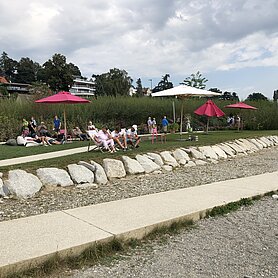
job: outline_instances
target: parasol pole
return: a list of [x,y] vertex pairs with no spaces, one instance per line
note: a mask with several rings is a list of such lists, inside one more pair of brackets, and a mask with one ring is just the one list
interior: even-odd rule
[[66,116],[66,112],[65,103],[64,106],[64,125],[65,133],[64,134],[65,138],[63,139],[67,140],[67,129]]
[[182,101],[181,112],[180,127],[180,139],[182,136],[182,131],[183,117],[183,111],[184,101]]
[[175,117],[176,119],[175,110],[175,104],[174,99],[172,103],[173,109],[173,118],[174,124],[176,122]]
[[206,133],[208,133],[209,125],[209,117],[207,115],[207,120]]

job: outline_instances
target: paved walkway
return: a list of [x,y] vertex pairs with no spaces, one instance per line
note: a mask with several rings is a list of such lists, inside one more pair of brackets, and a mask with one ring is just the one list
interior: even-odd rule
[[88,151],[88,147],[78,147],[80,148],[75,148],[64,150],[52,152],[41,154],[34,155],[21,157],[15,158],[10,159],[0,160],[0,167],[9,166],[13,165],[26,163],[30,162],[43,160],[60,157],[74,154],[79,153],[87,152]]
[[189,219],[198,220],[209,209],[245,198],[264,194],[268,192],[278,190],[278,172],[225,181],[204,185],[121,200],[51,213],[8,221],[0,222],[0,277],[11,271],[29,267],[41,263],[54,254],[62,256],[69,254],[76,255],[95,242],[104,242],[110,240],[114,237],[129,238],[141,238],[153,229],[161,225],[169,224],[175,221]]

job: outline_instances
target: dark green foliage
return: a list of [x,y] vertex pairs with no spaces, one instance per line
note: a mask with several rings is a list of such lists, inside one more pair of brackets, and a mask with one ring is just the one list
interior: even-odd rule
[[166,75],[162,76],[162,80],[158,83],[158,85],[151,91],[155,93],[156,92],[166,90],[172,88],[173,88],[173,83],[169,81],[170,75],[168,74],[164,74]]
[[218,97],[221,100],[237,101],[239,101],[239,97],[238,97],[237,93],[233,92],[232,93],[227,91],[225,91],[222,95]]
[[140,78],[138,78],[136,82],[136,88],[137,96],[143,96],[143,90],[142,83]]
[[253,101],[264,100],[268,100],[267,97],[266,98],[263,94],[259,93],[253,93],[249,95],[246,100],[249,101]]
[[0,76],[4,76],[8,81],[13,82],[16,74],[17,66],[18,62],[10,58],[6,52],[4,52],[1,54],[0,61]]
[[278,101],[278,90],[275,90],[273,94],[273,101]]

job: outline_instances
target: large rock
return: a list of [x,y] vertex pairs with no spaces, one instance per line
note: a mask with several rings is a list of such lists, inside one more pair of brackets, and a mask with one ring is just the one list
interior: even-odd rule
[[189,151],[190,149],[190,153],[192,157],[192,158],[197,159],[206,159],[206,158],[203,153],[199,151],[194,148],[190,148]]
[[253,144],[260,150],[264,148],[263,145],[264,144],[262,144],[258,141],[255,139],[253,138],[248,140]]
[[224,143],[221,143],[217,145],[229,156],[232,157],[234,157],[236,153],[234,149],[231,148],[231,147]]
[[273,142],[273,143],[276,147],[278,144],[278,136],[268,136],[267,139]]
[[127,173],[132,175],[137,174],[141,174],[145,172],[144,168],[141,165],[136,159],[133,159],[127,156],[122,156],[122,159]]
[[169,151],[164,151],[160,153],[160,155],[165,163],[166,164],[171,166],[175,168],[175,167],[179,167],[179,163],[177,161],[171,154]]
[[148,156],[152,158],[154,162],[160,166],[163,166],[164,164],[164,163],[160,155],[155,153],[147,153]]
[[240,140],[241,139],[236,139],[234,142],[241,147],[244,151],[245,152],[252,152],[251,148],[250,147],[250,146]]
[[126,173],[123,162],[122,161],[113,159],[105,158],[103,161],[103,167],[107,176],[109,180],[116,178],[122,178],[126,176]]
[[195,161],[194,161],[197,166],[202,166],[207,164],[207,162],[202,160],[197,160]]
[[212,148],[217,155],[218,155],[219,159],[227,159],[227,155],[219,146],[215,145],[213,145]]
[[34,175],[23,170],[10,170],[8,174],[8,180],[4,181],[4,186],[8,189],[10,193],[15,195],[20,198],[28,198],[34,196],[41,189],[42,185],[42,183],[37,176]]
[[262,140],[260,139],[262,138],[256,138],[256,142],[257,141],[264,147],[262,148],[266,148],[269,146]]
[[89,169],[90,171],[95,172],[96,168],[95,165],[92,164],[84,161],[80,161],[79,160],[78,165],[81,165]]
[[178,162],[178,163],[183,165],[187,163],[190,159],[189,155],[184,151],[181,149],[177,149],[173,151],[173,156]]
[[162,169],[169,172],[173,170],[173,167],[169,165],[164,165],[163,164]]
[[213,159],[216,160],[218,159],[218,156],[211,146],[200,146],[202,147],[198,147],[198,150],[203,153],[203,155],[207,158]]
[[193,167],[197,165],[192,161],[189,161],[188,163],[183,166],[186,167]]
[[135,157],[136,159],[140,164],[142,166],[146,173],[150,173],[156,171],[156,170],[160,170],[161,166],[160,166],[150,159],[143,155],[139,155],[139,154]]
[[234,142],[229,142],[225,143],[225,144],[231,147],[236,153],[237,154],[241,154],[239,153],[243,154],[247,154],[246,153],[239,145]]
[[86,183],[94,183],[94,173],[83,165],[71,164],[67,166],[68,169],[71,177],[73,181],[77,184]]
[[259,139],[264,142],[267,146],[268,147],[270,147],[274,145],[273,142],[268,139],[269,138],[264,137],[260,137]]
[[254,152],[258,151],[258,147],[249,140],[248,140],[244,138],[238,140],[240,141],[250,148],[250,150]]
[[64,187],[73,185],[73,181],[71,179],[69,175],[66,170],[55,168],[40,168],[36,170],[37,175],[45,187],[46,186],[60,186]]
[[0,197],[3,196],[1,197],[6,196],[6,194],[4,190],[3,183],[2,179],[0,177]]
[[95,183],[98,184],[103,184],[103,185],[107,184],[108,180],[108,179],[104,170],[102,166],[99,164],[93,161],[90,161],[90,162],[95,168],[94,172],[95,178]]

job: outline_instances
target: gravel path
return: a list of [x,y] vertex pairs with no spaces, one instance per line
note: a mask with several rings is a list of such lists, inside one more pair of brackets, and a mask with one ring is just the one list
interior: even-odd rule
[[269,149],[264,149],[256,153],[250,154],[247,156],[239,156],[235,158],[219,162],[218,164],[210,164],[188,168],[180,168],[172,172],[153,175],[146,175],[128,178],[112,182],[105,186],[101,186],[97,189],[86,189],[66,188],[46,189],[42,191],[34,198],[26,200],[8,199],[0,199],[0,221],[2,221],[39,214],[94,204],[116,200],[154,193],[199,185],[224,180],[254,175],[269,172],[278,171],[278,147],[273,147]]
[[167,242],[164,244],[158,241],[154,241],[147,246],[139,247],[119,260],[114,262],[109,266],[100,265],[84,270],[77,270],[59,275],[59,277],[86,278],[92,277],[99,278],[119,277],[124,278],[134,277],[138,278],[187,277],[192,278],[196,277],[200,278],[219,277],[223,278],[264,277],[278,277],[278,201],[270,197],[266,197],[249,207],[245,207],[238,211],[223,217],[216,217],[199,221],[195,229],[183,230],[180,234],[173,236],[168,236]]

